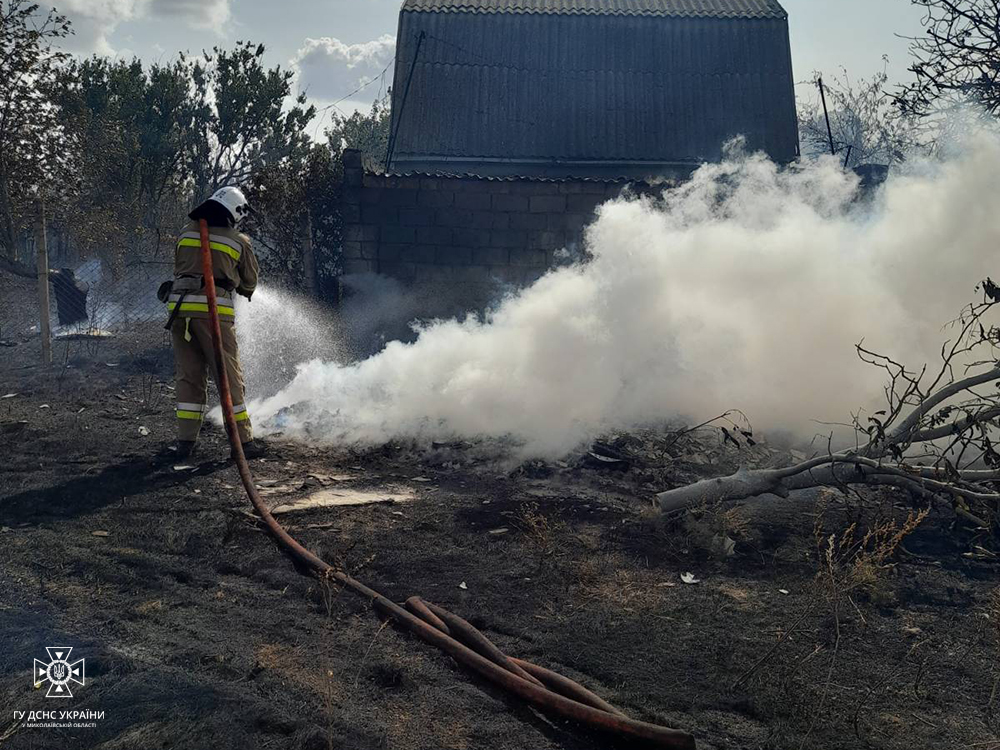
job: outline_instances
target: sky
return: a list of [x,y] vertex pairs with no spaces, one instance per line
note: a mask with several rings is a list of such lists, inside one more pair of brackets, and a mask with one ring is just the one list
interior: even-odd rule
[[[181,50],[195,52],[245,39],[266,44],[270,63],[290,67],[296,71],[296,84],[319,106],[334,104],[343,112],[366,107],[390,82],[400,0],[142,0],[62,0],[57,7],[71,19],[77,32],[66,46],[80,55],[93,53],[165,61],[172,59]],[[814,0],[782,0],[789,14],[795,79],[806,82],[816,70],[831,78],[845,68],[853,79],[869,77],[883,68],[883,55],[887,56],[891,82],[907,81],[908,42],[900,37],[920,34],[922,11],[908,0],[839,0],[835,4]],[[808,84],[799,84],[799,95],[811,95]]]

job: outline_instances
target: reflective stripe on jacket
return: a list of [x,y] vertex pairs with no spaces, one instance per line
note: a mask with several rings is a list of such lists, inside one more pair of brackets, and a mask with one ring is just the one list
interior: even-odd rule
[[[187,317],[185,313],[209,313],[207,296],[194,294],[182,295],[177,293],[173,293],[168,297],[167,308],[171,313],[180,301],[180,315]],[[217,295],[217,307],[220,316],[234,316],[235,312],[232,298],[221,293]]]

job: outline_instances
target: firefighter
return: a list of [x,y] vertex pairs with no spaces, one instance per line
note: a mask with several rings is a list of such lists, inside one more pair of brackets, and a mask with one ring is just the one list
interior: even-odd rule
[[170,316],[167,326],[171,333],[175,359],[175,384],[177,433],[176,456],[184,459],[193,453],[207,408],[207,378],[209,369],[218,384],[206,293],[203,280],[199,218],[208,222],[223,349],[223,355],[232,397],[234,413],[245,455],[250,459],[263,454],[263,446],[253,440],[251,423],[245,402],[245,388],[235,332],[234,292],[251,300],[258,281],[258,265],[249,236],[236,229],[249,210],[247,199],[238,187],[222,187],[189,214],[190,221],[182,231],[175,249],[174,279],[161,287],[160,298],[166,302]]

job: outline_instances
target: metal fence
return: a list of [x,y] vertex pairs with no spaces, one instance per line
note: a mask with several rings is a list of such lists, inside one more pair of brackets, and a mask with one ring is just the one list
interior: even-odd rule
[[[47,286],[35,280],[6,276],[4,299],[0,301],[0,339],[6,356],[27,366],[37,360],[36,345],[41,338],[41,360],[66,363],[82,358],[97,361],[119,361],[123,358],[147,357],[151,352],[163,352],[169,345],[169,334],[164,328],[168,315],[165,305],[157,299],[156,292],[160,283],[172,277],[172,261],[136,261],[113,270],[99,259],[72,262],[65,258],[54,260],[48,273],[47,298],[40,291]],[[43,315],[42,308],[48,304],[48,316]]]

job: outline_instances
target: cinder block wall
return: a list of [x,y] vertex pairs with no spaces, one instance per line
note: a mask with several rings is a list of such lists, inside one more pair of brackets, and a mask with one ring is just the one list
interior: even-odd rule
[[[473,287],[496,286],[496,281],[524,285],[540,277],[554,263],[556,251],[580,244],[585,226],[593,219],[595,207],[619,194],[628,183],[621,181],[506,179],[378,175],[364,170],[360,152],[348,150],[344,154],[344,184],[342,213],[344,226],[343,265],[345,273],[375,272],[418,285],[425,283],[447,287],[457,302],[462,291],[469,293],[466,306],[475,306],[482,294]],[[651,190],[645,183],[631,183],[639,191]]]

